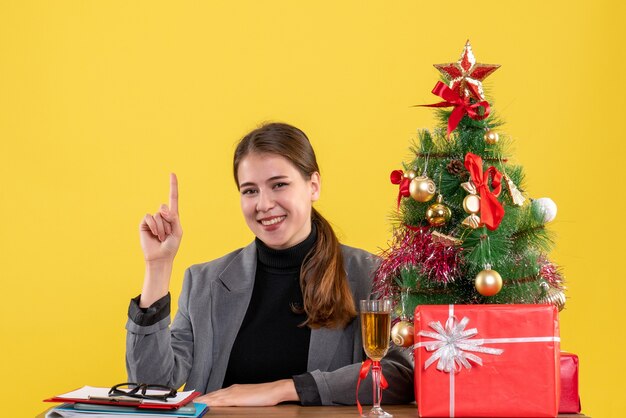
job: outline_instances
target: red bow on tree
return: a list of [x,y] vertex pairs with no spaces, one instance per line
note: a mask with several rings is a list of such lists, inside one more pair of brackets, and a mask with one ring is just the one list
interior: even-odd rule
[[[451,132],[455,129],[466,114],[471,118],[475,120],[481,120],[487,118],[490,112],[490,107],[488,102],[484,100],[472,104],[469,96],[461,97],[457,91],[450,88],[445,84],[438,81],[432,92],[432,93],[444,99],[444,101],[438,103],[426,105],[418,105],[428,107],[449,107],[453,106],[454,108],[448,120],[448,124],[447,135],[449,136]],[[482,108],[482,113],[478,110]]]
[[483,174],[483,161],[481,157],[471,153],[467,153],[465,159],[465,166],[471,175],[471,179],[477,189],[481,199],[480,210],[480,216],[481,222],[485,224],[489,230],[495,230],[499,225],[505,213],[504,208],[497,198],[501,191],[501,186],[502,174],[493,166],[489,167]]
[[401,170],[395,170],[391,172],[390,178],[392,184],[399,184],[399,191],[397,201],[397,208],[399,208],[402,197],[406,197],[410,196],[409,187],[411,180],[412,179],[406,178]]

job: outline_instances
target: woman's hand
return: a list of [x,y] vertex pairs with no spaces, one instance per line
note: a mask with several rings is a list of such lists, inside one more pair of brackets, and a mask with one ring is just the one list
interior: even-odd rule
[[289,401],[298,401],[299,399],[292,379],[279,380],[279,381],[257,384],[232,385],[232,386],[212,392],[194,399],[194,402],[204,403],[212,407],[223,406],[273,406],[279,403]]
[[178,212],[178,185],[176,176],[173,172],[170,176],[170,187],[169,206],[162,204],[159,211],[153,215],[149,214],[145,215],[140,225],[140,240],[146,264],[144,282],[139,305],[142,308],[146,308],[167,294],[169,290],[169,284],[174,258],[179,248],[183,233]]
[[140,241],[146,263],[155,262],[172,262],[179,248],[183,233],[178,212],[178,185],[176,176],[173,172],[170,176],[170,186],[169,207],[163,203],[155,215],[147,214],[143,218],[139,228],[140,232]]

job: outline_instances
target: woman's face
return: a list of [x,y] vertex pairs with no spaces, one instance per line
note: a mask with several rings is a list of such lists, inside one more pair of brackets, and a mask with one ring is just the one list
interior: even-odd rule
[[238,167],[238,177],[242,211],[247,224],[253,233],[270,248],[281,249],[292,247],[307,238],[311,230],[311,217],[312,203],[319,198],[320,190],[320,177],[318,172],[314,173],[309,180],[304,179],[300,173],[291,162],[279,155],[251,153],[242,159]]

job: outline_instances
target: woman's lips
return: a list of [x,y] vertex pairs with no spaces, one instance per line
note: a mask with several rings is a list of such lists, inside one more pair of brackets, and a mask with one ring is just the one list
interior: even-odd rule
[[267,218],[262,219],[257,222],[261,223],[264,227],[269,227],[277,225],[283,221],[286,217],[286,215],[282,215],[284,216],[279,216]]

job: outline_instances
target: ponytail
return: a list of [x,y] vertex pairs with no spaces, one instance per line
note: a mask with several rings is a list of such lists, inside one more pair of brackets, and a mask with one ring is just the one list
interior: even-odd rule
[[323,327],[333,328],[346,326],[357,314],[352,294],[348,283],[343,261],[343,254],[338,240],[330,224],[319,212],[312,208],[312,221],[317,229],[317,241],[304,262],[301,270],[300,279],[304,303],[304,310],[307,315],[307,320],[301,325],[306,325],[313,329]]

